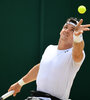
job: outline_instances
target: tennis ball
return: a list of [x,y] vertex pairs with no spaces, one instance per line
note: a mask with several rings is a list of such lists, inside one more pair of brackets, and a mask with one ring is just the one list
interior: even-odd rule
[[82,5],[78,7],[78,11],[80,14],[84,14],[86,11],[86,7],[83,5]]

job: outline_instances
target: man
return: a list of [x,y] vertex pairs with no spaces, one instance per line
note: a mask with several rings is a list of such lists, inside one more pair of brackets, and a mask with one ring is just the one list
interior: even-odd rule
[[[13,96],[15,96],[21,90],[22,86],[26,84],[36,80],[37,86],[37,91],[32,93],[33,96],[38,97],[40,98],[38,100],[68,100],[70,92],[71,87],[74,79],[76,75],[76,74],[80,68],[80,67],[84,60],[85,56],[85,54],[83,50],[84,48],[84,44],[83,37],[82,35],[84,31],[89,31],[90,29],[87,27],[90,27],[90,24],[84,25],[82,25],[83,19],[82,19],[78,22],[76,18],[69,18],[66,22],[62,29],[60,33],[60,38],[57,46],[53,45],[48,46],[45,51],[43,55],[40,63],[36,65],[21,79],[10,87],[8,91],[14,90],[14,92]],[[32,99],[30,98],[27,99],[29,100],[35,100],[35,98],[32,97]],[[36,97],[36,100],[38,99]]]

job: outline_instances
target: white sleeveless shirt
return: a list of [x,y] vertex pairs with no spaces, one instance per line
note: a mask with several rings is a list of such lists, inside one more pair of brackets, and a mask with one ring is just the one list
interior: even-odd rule
[[51,45],[47,47],[43,55],[40,63],[40,67],[37,78],[36,82],[37,84],[37,89],[38,91],[42,91],[50,94],[54,96],[63,100],[67,100],[69,98],[70,90],[72,86],[73,81],[76,75],[76,74],[80,68],[81,65],[84,60],[85,56],[85,54],[83,50],[84,57],[83,55],[83,60],[79,63],[74,62],[74,60],[72,58],[72,48],[64,50],[58,50],[57,46],[53,45]]

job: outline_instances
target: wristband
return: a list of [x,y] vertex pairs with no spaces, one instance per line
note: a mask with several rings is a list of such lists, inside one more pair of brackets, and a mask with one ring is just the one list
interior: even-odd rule
[[20,79],[18,82],[21,87],[26,84],[25,83],[23,80],[24,79]]
[[77,36],[74,34],[73,35],[73,41],[77,43],[84,41],[83,40],[83,35],[81,34]]

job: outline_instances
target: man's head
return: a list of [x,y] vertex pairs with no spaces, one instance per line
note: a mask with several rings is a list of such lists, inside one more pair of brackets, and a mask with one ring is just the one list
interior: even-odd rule
[[77,25],[78,21],[78,19],[76,18],[70,17],[72,18],[68,18],[65,24],[71,24],[75,26]]
[[73,41],[73,33],[78,22],[77,18],[74,18],[72,17],[68,19],[67,20],[62,29],[60,33],[60,40],[66,42],[68,44],[72,45]]

